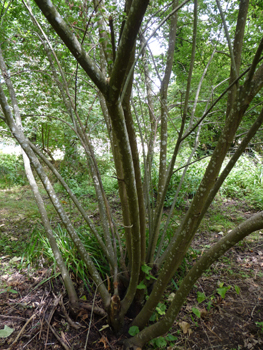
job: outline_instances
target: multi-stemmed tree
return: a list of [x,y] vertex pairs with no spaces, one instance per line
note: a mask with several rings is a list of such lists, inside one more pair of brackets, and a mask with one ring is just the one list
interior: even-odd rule
[[[110,325],[115,332],[121,331],[125,316],[131,306],[137,311],[132,324],[138,326],[141,332],[125,341],[124,349],[139,349],[150,340],[167,332],[173,323],[191,289],[207,268],[235,244],[251,233],[263,228],[263,213],[255,214],[230,232],[204,253],[184,278],[164,316],[149,327],[148,322],[169,283],[180,266],[197,232],[199,225],[225,179],[263,122],[263,112],[259,99],[263,85],[263,68],[262,59],[263,41],[258,30],[263,11],[258,5],[245,0],[228,2],[222,1],[161,1],[133,0],[104,2],[95,0],[90,4],[86,1],[60,3],[49,0],[36,0],[32,2],[23,0],[24,7],[20,22],[16,12],[21,4],[9,3],[3,6],[1,22],[2,28],[13,17],[13,31],[1,39],[0,62],[2,77],[0,89],[1,117],[23,150],[26,172],[37,202],[46,231],[65,284],[73,311],[78,310],[78,298],[68,272],[56,244],[42,198],[30,166],[32,166],[47,192],[52,203],[84,262],[100,294]],[[100,217],[99,229],[91,220],[86,211],[52,163],[40,150],[32,134],[33,126],[25,119],[21,121],[21,87],[18,83],[21,78],[11,74],[10,67],[18,69],[21,57],[11,56],[12,38],[19,38],[23,46],[23,37],[33,44],[25,47],[27,57],[37,41],[41,55],[33,59],[26,84],[34,86],[37,106],[31,101],[29,112],[24,100],[23,114],[32,116],[37,134],[41,120],[36,117],[41,112],[53,133],[74,138],[83,149],[96,194]],[[211,157],[201,182],[196,189],[190,206],[167,246],[166,233],[168,222],[161,228],[162,215],[167,191],[176,166],[178,156],[185,145],[192,147],[191,153],[185,161],[185,170],[176,192],[177,196],[187,169],[198,147],[200,137],[205,140],[205,131],[212,134]],[[60,182],[89,227],[87,234],[95,236],[98,245],[107,259],[112,276],[112,294],[108,289],[64,209],[43,167],[43,162],[49,167]],[[109,142],[118,184],[124,234],[120,233],[103,187],[92,139],[91,123],[103,117],[103,127],[100,131]],[[222,170],[222,165],[241,125],[244,131],[232,157]],[[34,77],[36,66],[45,67],[44,73],[50,78],[30,82],[30,76]],[[149,270],[154,266],[155,278],[146,301]],[[153,165],[158,155],[158,183],[153,190]],[[154,38],[162,53],[158,55],[151,52],[150,38]],[[30,38],[25,34],[25,23],[30,29]],[[59,120],[64,123],[62,133],[58,126]],[[73,147],[69,140],[64,139],[69,149]],[[138,146],[143,147],[143,155],[139,155]],[[15,35],[16,24],[20,32]],[[43,21],[42,12],[49,24]],[[253,109],[251,116],[246,112]],[[42,150],[46,151],[42,141]]]

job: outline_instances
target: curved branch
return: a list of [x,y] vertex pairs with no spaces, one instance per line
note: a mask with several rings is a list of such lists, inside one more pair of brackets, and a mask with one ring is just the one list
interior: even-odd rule
[[235,61],[234,53],[232,47],[230,38],[226,22],[222,8],[220,4],[219,0],[216,0],[217,4],[220,14],[224,26],[225,34],[227,39],[228,45],[229,50],[231,59],[231,67],[233,71],[234,77],[234,79],[237,79],[238,75],[237,73],[237,69]]

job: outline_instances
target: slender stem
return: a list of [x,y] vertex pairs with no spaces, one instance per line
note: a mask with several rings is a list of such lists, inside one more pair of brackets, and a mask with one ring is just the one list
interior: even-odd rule
[[216,0],[217,4],[220,14],[223,23],[225,34],[227,39],[228,45],[229,50],[231,59],[231,66],[233,70],[234,74],[234,79],[236,80],[238,76],[237,69],[235,61],[234,53],[233,51],[231,42],[227,26],[223,11],[219,0]]

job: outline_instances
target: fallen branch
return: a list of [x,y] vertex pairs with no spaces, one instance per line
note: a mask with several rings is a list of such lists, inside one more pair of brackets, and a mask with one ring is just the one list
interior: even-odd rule
[[78,330],[79,329],[82,327],[84,326],[82,326],[77,324],[73,321],[72,321],[67,312],[63,302],[63,299],[61,299],[59,303],[62,309],[62,311],[64,314],[68,322],[73,328]]
[[64,340],[62,340],[60,336],[57,333],[53,327],[49,324],[48,323],[47,319],[46,321],[47,323],[52,332],[57,339],[61,344],[65,350],[71,350],[71,347],[70,347],[66,344]]
[[55,296],[55,300],[51,311],[47,320],[46,318],[45,321],[47,322],[47,326],[48,325],[46,338],[45,345],[44,349],[46,349],[47,343],[48,342],[49,328],[51,328],[50,321],[51,323],[51,320],[59,302],[63,295],[62,294],[58,297],[57,297],[53,294]]
[[90,304],[84,303],[80,303],[80,308],[83,308],[93,312],[94,313],[98,315],[103,317],[107,316],[107,314],[104,309],[97,306],[94,306]]

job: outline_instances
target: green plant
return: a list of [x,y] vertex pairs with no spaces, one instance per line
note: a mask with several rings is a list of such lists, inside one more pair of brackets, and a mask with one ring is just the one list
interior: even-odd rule
[[216,289],[218,294],[224,299],[227,291],[232,288],[230,287],[232,286],[224,286],[226,287],[222,286],[225,284],[223,283],[219,283],[219,288]]
[[[233,287],[229,285],[227,286],[222,286],[225,284],[222,282],[218,284],[219,286],[220,287],[216,289],[218,294],[224,299],[227,291],[231,289]],[[235,284],[234,288],[237,294],[239,295],[240,293],[240,287],[236,285]]]
[[207,302],[207,307],[206,307],[208,311],[212,308],[212,300],[211,300]]
[[149,320],[152,322],[154,322],[159,319],[159,317],[164,315],[167,308],[167,307],[163,302],[159,302],[156,308],[154,313],[151,316]]
[[[153,269],[152,268],[148,266],[145,264],[141,266],[142,273],[143,272],[144,272],[146,280],[148,280],[148,281],[152,279],[156,280],[156,278],[149,272]],[[147,287],[144,282],[145,281],[141,281],[137,287],[137,289],[146,289]]]
[[6,154],[0,151],[0,189],[11,188],[12,186],[19,185],[25,185],[27,181],[25,176],[22,158],[21,156],[17,156],[13,154]]
[[0,294],[6,293],[10,292],[9,293],[17,294],[18,292],[10,287],[9,285],[8,287],[4,288],[1,292],[0,290]]
[[[261,55],[262,45],[259,28],[260,18],[251,15],[255,5],[247,1],[231,2],[221,17],[215,6],[204,6],[197,1],[193,5],[173,1],[171,6],[165,3],[135,0],[127,2],[125,7],[118,4],[112,13],[112,2],[101,2],[88,10],[94,14],[90,18],[89,34],[82,41],[74,29],[83,27],[86,18],[78,6],[69,6],[68,2],[56,2],[56,9],[51,0],[36,0],[33,12],[29,9],[33,24],[28,20],[27,4],[18,2],[4,11],[0,32],[5,35],[0,53],[2,76],[7,79],[7,85],[0,85],[1,123],[24,149],[71,239],[62,241],[57,237],[69,269],[79,275],[87,269],[98,290],[111,327],[116,333],[121,331],[125,317],[133,302],[141,300],[143,306],[132,322],[142,331],[124,342],[124,347],[131,349],[141,348],[154,337],[163,336],[168,332],[193,287],[204,272],[238,241],[263,227],[261,214],[256,214],[233,229],[209,248],[194,263],[187,256],[189,247],[197,236],[200,223],[206,215],[222,185],[251,140],[253,140],[263,121],[263,113],[261,104],[263,84]],[[99,213],[84,231],[79,231],[61,203],[39,162],[40,148],[54,150],[56,146],[65,153],[65,168],[59,169],[79,199],[86,189],[81,186],[85,181],[94,185]],[[105,159],[111,159],[118,185],[122,216],[114,211],[102,182],[112,188],[104,177],[108,170],[96,160],[106,154]],[[176,229],[170,228],[168,240],[160,231],[164,207],[170,205],[176,192],[180,203],[184,203],[184,212]],[[157,273],[150,295],[137,288],[143,274],[141,265],[155,266],[161,266]],[[253,183],[245,187],[245,175],[236,173],[238,188],[233,181],[229,185],[229,195],[253,198]],[[34,26],[42,12],[49,24],[42,19],[37,28],[47,33],[55,47],[59,47],[60,65],[53,61],[54,53],[52,48],[39,40],[39,34]],[[167,311],[162,301],[170,282],[181,267],[178,289]],[[157,55],[154,65],[147,47],[141,42],[148,41],[154,35],[166,52]],[[71,283],[71,289],[65,283],[73,309],[78,309],[70,274],[63,274],[65,281]],[[12,73],[22,64],[30,71],[30,79],[25,80],[24,74],[6,74],[5,58]],[[42,62],[52,68],[45,84],[36,65]],[[104,280],[106,268],[114,274],[114,296]],[[104,14],[113,14],[115,34],[109,36]],[[229,147],[235,141],[238,149],[229,165],[224,166]],[[10,111],[20,109],[27,115],[35,115],[15,121]],[[214,37],[221,27],[229,30],[230,40],[221,40],[221,36]],[[125,291],[119,300],[118,276],[125,277]],[[151,81],[161,80],[158,98],[154,97]],[[40,144],[38,149],[27,142],[34,132]],[[154,325],[148,323],[154,309],[159,318]],[[82,155],[89,171],[88,175],[81,171]],[[18,40],[16,33],[28,33],[28,40]],[[9,98],[11,94],[21,97],[19,106]],[[87,222],[87,217],[73,196],[71,198]],[[141,162],[149,181],[141,179]],[[222,52],[230,51],[230,57],[214,51],[215,46]],[[188,159],[196,156],[198,161],[188,166]],[[206,161],[197,158],[202,154],[210,155]],[[123,235],[119,235],[119,225],[125,229]],[[120,38],[115,48],[113,37]],[[161,7],[161,11],[156,11],[155,6]],[[145,277],[143,288],[148,284]],[[91,237],[91,231],[98,239]],[[76,72],[76,60],[79,67]]]
[[244,154],[240,158],[235,168],[231,172],[224,183],[221,189],[221,193],[227,197],[235,198],[237,199],[244,198],[248,199],[251,205],[259,209],[263,208],[263,199],[262,177],[263,171],[262,160],[262,156],[258,154],[254,151],[255,158]]
[[199,318],[201,318],[201,312],[198,308],[194,307],[192,307],[192,312]]
[[[82,280],[87,290],[90,290],[88,275],[85,264],[78,254],[71,240],[64,229],[59,224],[54,232],[59,248],[64,258],[64,260],[68,269],[73,272],[76,277]],[[32,233],[31,238],[26,250],[22,257],[21,264],[26,265],[31,264],[35,265],[44,264],[48,265],[53,262],[55,272],[56,264],[56,259],[55,261],[48,239],[44,236],[42,231],[38,229],[34,229]],[[106,275],[110,275],[109,268],[104,256],[100,249],[98,249],[97,243],[94,237],[88,234],[87,228],[83,227],[78,229],[79,236],[86,248],[91,254],[93,260],[102,275],[106,279]],[[101,264],[102,260],[106,263]]]
[[198,290],[197,295],[197,299],[198,303],[202,303],[206,298],[205,293],[203,292],[199,292]]
[[154,349],[167,349],[168,346],[172,348],[174,345],[174,343],[172,343],[178,339],[175,335],[169,334],[164,337],[160,337],[152,339],[150,342]]
[[132,336],[134,336],[139,333],[140,330],[139,329],[137,326],[131,326],[129,329],[128,333]]
[[263,322],[255,322],[256,325],[258,325],[256,326],[260,328],[260,332],[263,333]]

